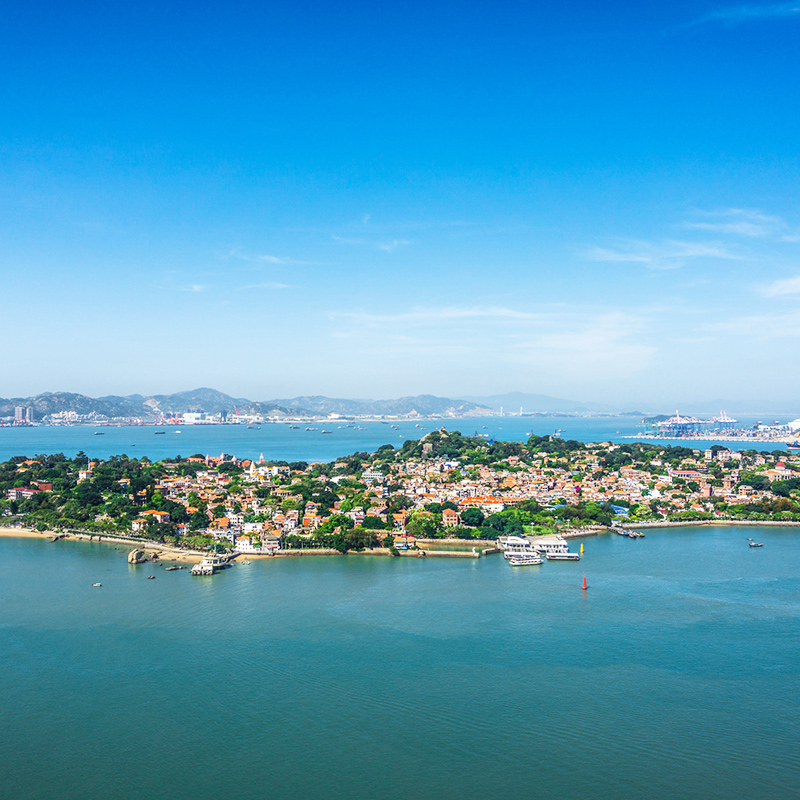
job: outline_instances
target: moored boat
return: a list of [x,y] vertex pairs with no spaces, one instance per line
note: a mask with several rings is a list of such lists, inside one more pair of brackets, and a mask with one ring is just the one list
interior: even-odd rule
[[508,562],[510,566],[539,565],[543,563],[543,559],[536,554],[515,554],[507,557]]
[[209,555],[204,558],[197,564],[192,567],[191,572],[192,576],[201,575],[212,575],[228,566],[228,560],[226,557],[217,555]]
[[529,540],[525,536],[509,535],[507,536],[502,536],[498,538],[498,546],[504,551],[504,557],[508,560],[517,555],[528,556],[537,555]]

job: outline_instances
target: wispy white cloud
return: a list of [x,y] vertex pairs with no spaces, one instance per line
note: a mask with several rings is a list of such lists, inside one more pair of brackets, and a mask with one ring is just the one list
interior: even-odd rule
[[454,359],[461,364],[466,359],[477,364],[491,365],[491,369],[542,369],[551,374],[574,374],[575,369],[586,375],[606,379],[611,368],[617,375],[631,374],[645,368],[656,354],[656,347],[641,340],[648,328],[644,317],[624,312],[611,312],[571,307],[551,306],[532,310],[494,306],[447,306],[443,307],[416,307],[391,314],[345,311],[330,314],[332,321],[339,324],[332,334],[336,338],[348,339],[349,346],[364,349],[367,356],[379,354],[397,359],[415,359],[422,354],[429,359]]
[[767,297],[773,297],[800,294],[800,276],[789,278],[776,280],[765,286],[761,287],[761,293]]
[[800,312],[774,315],[742,315],[699,325],[699,329],[724,334],[728,341],[735,337],[766,342],[789,338],[800,338]]
[[690,222],[684,223],[683,227],[689,229],[706,231],[727,234],[733,234],[745,236],[756,237],[766,236],[768,232],[763,226],[751,222],[743,221],[735,222]]
[[380,326],[413,323],[419,325],[434,325],[461,320],[467,321],[484,320],[535,320],[540,321],[548,319],[551,315],[521,311],[502,307],[418,307],[393,314],[375,314],[367,312],[331,312],[331,319],[346,319],[355,321],[361,324]]
[[374,240],[370,240],[362,238],[345,237],[334,235],[333,240],[339,243],[344,244],[369,247],[389,253],[393,252],[402,246],[410,245],[412,242],[408,240],[394,239],[386,241]]
[[708,212],[697,212],[701,218],[684,222],[682,228],[693,230],[698,230],[723,234],[762,238],[768,237],[781,238],[786,235],[788,226],[780,217],[767,215],[759,211],[744,209],[731,208]]
[[199,293],[203,292],[209,287],[206,285],[191,283],[189,284],[157,285],[153,288],[163,291],[168,291],[188,293]]
[[764,5],[751,5],[745,4],[723,8],[710,12],[687,24],[687,27],[710,23],[739,24],[761,20],[800,17],[800,5],[795,2]]
[[274,282],[267,282],[263,283],[251,284],[239,288],[240,291],[246,290],[263,289],[279,290],[292,288],[289,284]]
[[270,254],[249,253],[237,248],[232,250],[228,253],[228,257],[252,263],[261,264],[288,265],[311,265],[313,262],[304,261],[284,256],[278,256]]
[[394,239],[389,242],[382,242],[377,244],[378,249],[387,252],[392,252],[402,246],[410,245],[412,243],[407,240],[402,240]]
[[657,347],[642,341],[643,319],[621,311],[591,315],[581,320],[570,320],[563,328],[556,331],[549,330],[519,343],[517,349],[520,359],[543,369],[553,369],[566,362],[586,373],[598,375],[610,369],[620,374],[628,374],[641,371],[651,363],[657,354]]
[[677,241],[667,240],[660,242],[654,242],[635,240],[620,242],[616,247],[594,247],[584,253],[585,257],[592,261],[604,262],[639,263],[652,270],[667,270],[679,268],[691,259],[708,258],[728,260],[739,260],[743,257],[718,243]]

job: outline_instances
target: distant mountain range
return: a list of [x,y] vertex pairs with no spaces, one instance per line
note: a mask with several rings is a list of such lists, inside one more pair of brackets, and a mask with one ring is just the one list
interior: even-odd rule
[[353,399],[330,398],[323,396],[304,396],[287,399],[274,400],[269,402],[290,409],[295,413],[309,412],[320,416],[335,413],[345,415],[439,415],[473,413],[477,411],[490,411],[489,407],[462,399],[443,398],[432,395],[416,395],[387,400]]
[[[267,416],[327,416],[331,414],[346,416],[435,416],[492,414],[502,410],[508,413],[551,413],[619,413],[644,416],[642,412],[630,409],[622,410],[606,404],[578,401],[537,394],[517,392],[486,396],[467,396],[456,398],[421,395],[384,400],[332,398],[324,396],[307,396],[259,401],[233,397],[215,389],[199,388],[172,394],[147,396],[139,394],[124,396],[109,395],[97,398],[66,392],[44,393],[36,396],[0,399],[0,418],[13,416],[16,407],[32,407],[35,421],[57,412],[70,411],[84,415],[94,413],[111,417],[151,417],[163,414],[167,416],[189,412],[257,414]],[[751,413],[767,414],[762,410],[720,400],[679,404],[681,413],[711,416],[722,409],[741,414]],[[652,411],[673,413],[673,408],[659,408]]]
[[172,415],[193,412],[216,414],[220,412],[277,416],[324,416],[338,414],[345,416],[368,415],[417,415],[422,416],[460,414],[491,413],[491,409],[469,401],[425,395],[388,400],[340,399],[317,396],[299,397],[258,402],[243,398],[236,398],[213,389],[200,388],[173,394],[146,396],[138,394],[126,396],[108,396],[93,398],[80,394],[63,392],[45,393],[36,396],[0,399],[0,416],[13,416],[16,407],[32,407],[35,420],[59,412],[70,411],[83,415],[94,413],[111,417],[150,417],[161,414]]
[[573,413],[588,412],[613,412],[619,410],[611,406],[595,403],[570,400],[543,395],[518,392],[510,392],[505,394],[478,397],[474,396],[466,396],[462,398],[482,406],[488,407],[498,411],[502,409],[507,413],[517,413],[521,409],[525,412],[569,412]]

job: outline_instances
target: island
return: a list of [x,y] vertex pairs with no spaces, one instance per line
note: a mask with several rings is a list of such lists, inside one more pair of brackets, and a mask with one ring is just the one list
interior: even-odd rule
[[233,455],[195,455],[155,461],[119,455],[100,461],[81,452],[71,459],[61,454],[18,456],[0,464],[0,513],[5,531],[28,530],[61,535],[99,536],[163,545],[175,550],[263,555],[379,551],[395,555],[420,548],[423,542],[443,540],[480,544],[515,535],[578,535],[628,524],[644,526],[712,522],[800,523],[800,459],[784,451],[731,450],[718,445],[704,451],[684,447],[642,443],[579,442],[552,436],[532,436],[523,442],[495,441],[442,428],[397,447],[387,443],[372,453],[357,452],[327,463],[240,460]]

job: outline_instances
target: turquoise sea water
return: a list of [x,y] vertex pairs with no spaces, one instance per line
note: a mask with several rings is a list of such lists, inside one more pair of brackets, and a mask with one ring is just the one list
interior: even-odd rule
[[[487,798],[796,798],[800,760],[800,665],[800,531],[733,527],[651,530],[639,541],[609,535],[586,539],[584,561],[514,569],[497,556],[476,560],[398,559],[358,556],[282,559],[239,565],[210,579],[125,563],[125,549],[83,542],[0,539],[0,720],[0,796],[12,798]],[[766,542],[762,549],[747,548],[748,535]],[[591,586],[584,595],[580,587],[584,572]]]
[[[530,434],[549,435],[558,429],[566,440],[630,442],[629,435],[639,436],[643,432],[636,417],[473,417],[469,418],[394,422],[395,428],[380,422],[361,422],[362,431],[340,422],[319,422],[293,430],[286,424],[266,424],[249,429],[243,425],[110,427],[0,427],[0,460],[14,456],[61,452],[71,457],[81,450],[94,457],[104,458],[124,453],[132,457],[146,456],[152,459],[197,454],[218,455],[223,452],[242,458],[258,458],[262,453],[267,460],[308,461],[327,461],[358,451],[374,452],[381,445],[389,443],[399,446],[407,439],[416,439],[444,425],[448,430],[459,430],[465,435],[481,434],[501,440],[526,440]],[[739,447],[770,450],[785,449],[785,445],[769,443],[744,443]],[[664,441],[668,444],[679,444],[704,450],[714,441]],[[756,420],[742,419],[742,425],[751,424]],[[317,427],[317,431],[306,431],[305,427]],[[164,430],[164,435],[156,435],[155,430]]]

